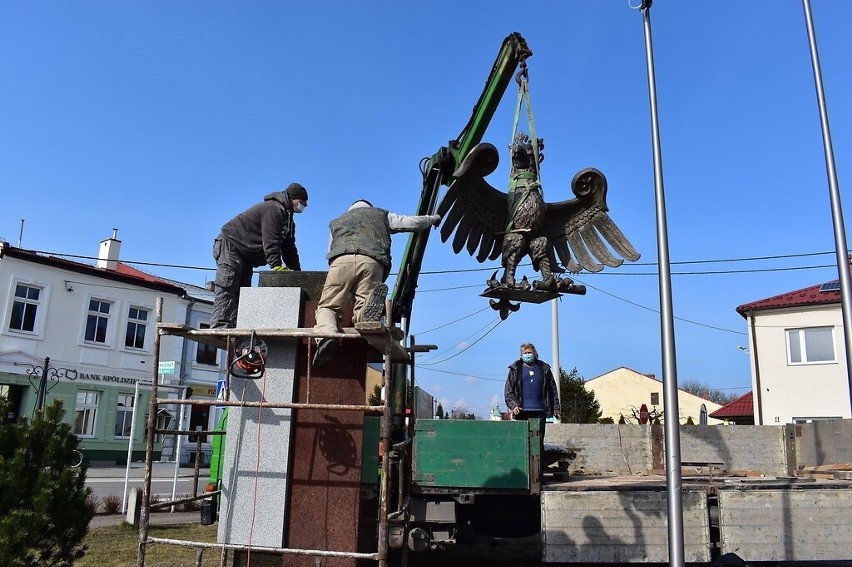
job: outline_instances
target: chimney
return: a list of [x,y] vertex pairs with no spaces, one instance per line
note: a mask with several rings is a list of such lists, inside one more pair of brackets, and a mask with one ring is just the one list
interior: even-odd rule
[[109,239],[103,240],[100,244],[97,267],[102,269],[117,270],[121,241],[117,239],[117,228],[113,228],[113,234]]

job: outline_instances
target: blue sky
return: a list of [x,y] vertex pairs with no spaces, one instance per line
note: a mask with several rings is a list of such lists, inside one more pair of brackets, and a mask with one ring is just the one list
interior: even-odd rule
[[[0,2],[0,110],[0,236],[17,246],[22,218],[24,248],[90,257],[117,226],[124,261],[213,268],[211,244],[223,222],[269,193],[297,180],[310,189],[310,206],[298,220],[298,242],[304,269],[323,270],[328,222],[359,197],[403,215],[414,211],[420,194],[419,160],[457,136],[467,121],[505,36],[520,31],[535,54],[529,61],[530,87],[538,134],[547,141],[541,179],[547,201],[571,198],[569,184],[576,170],[594,165],[608,177],[611,216],[643,256],[636,264],[575,278],[590,287],[587,296],[564,296],[559,308],[561,365],[589,379],[621,366],[662,377],[653,172],[642,16],[625,1],[593,0],[518,4],[437,0],[423,4],[379,1],[302,3],[268,2]],[[651,10],[673,287],[678,377],[744,394],[750,383],[745,321],[734,311],[738,305],[837,278],[827,178],[802,4],[773,0],[697,2],[656,1]],[[419,343],[437,343],[439,351],[419,356],[418,382],[450,408],[461,405],[483,416],[501,398],[506,366],[516,358],[520,342],[536,342],[543,359],[552,360],[550,305],[527,305],[485,335],[498,319],[478,293],[497,263],[480,264],[466,255],[457,255],[432,232],[410,326]],[[852,159],[852,86],[848,63],[852,3],[813,0],[812,5],[841,191]],[[484,139],[503,149],[509,143],[516,92],[512,83]],[[137,265],[154,274],[202,285],[213,271]],[[505,158],[489,182],[505,189]],[[393,256],[400,259],[407,237],[396,236]]]

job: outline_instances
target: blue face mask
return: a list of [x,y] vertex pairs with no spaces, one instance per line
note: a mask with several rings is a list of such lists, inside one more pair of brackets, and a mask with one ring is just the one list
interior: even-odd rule
[[532,353],[523,353],[521,357],[524,363],[532,363],[535,359],[535,355]]

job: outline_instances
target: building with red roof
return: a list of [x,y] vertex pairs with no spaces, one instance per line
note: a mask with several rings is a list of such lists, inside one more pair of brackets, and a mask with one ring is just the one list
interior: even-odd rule
[[723,420],[725,424],[754,425],[754,416],[753,393],[750,391],[709,414],[711,418]]
[[830,281],[740,305],[736,311],[747,320],[752,374],[753,416],[755,424],[780,424],[852,417],[841,308],[840,286],[838,281]]
[[[115,232],[101,243],[96,263],[88,264],[78,260],[14,247],[0,240],[0,396],[11,401],[12,419],[30,415],[57,399],[62,400],[68,422],[85,444],[87,460],[124,463],[131,444],[133,459],[145,458],[144,417],[150,398],[150,385],[155,378],[163,385],[160,397],[178,397],[192,389],[195,397],[214,399],[218,381],[224,377],[224,357],[217,349],[173,336],[160,337],[159,360],[170,368],[155,367],[155,341],[157,334],[157,304],[162,303],[162,321],[200,327],[211,318],[213,294],[209,290],[161,278],[119,261],[120,243]],[[213,429],[218,418],[213,406],[194,406],[181,429]],[[161,406],[158,428],[176,427],[178,407]],[[171,456],[174,435],[156,440],[157,458]],[[130,440],[131,422],[135,419],[134,439]],[[187,463],[190,455],[184,451],[182,458]]]

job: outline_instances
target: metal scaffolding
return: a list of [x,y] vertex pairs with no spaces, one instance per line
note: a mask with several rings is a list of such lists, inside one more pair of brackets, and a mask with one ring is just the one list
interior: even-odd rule
[[[355,329],[345,329],[339,333],[317,333],[308,328],[246,329],[196,329],[183,325],[162,323],[162,298],[158,298],[156,306],[157,333],[155,337],[152,392],[147,424],[145,469],[139,529],[139,542],[137,556],[137,567],[144,567],[146,546],[150,544],[167,544],[193,548],[197,550],[196,566],[200,564],[204,549],[217,549],[222,552],[220,566],[227,565],[227,551],[253,551],[286,555],[304,555],[320,557],[342,557],[378,561],[380,567],[387,566],[388,548],[388,520],[389,512],[391,433],[392,408],[388,400],[394,391],[392,363],[413,364],[413,351],[421,352],[423,347],[407,349],[399,342],[404,335],[401,329],[373,322],[357,324]],[[379,499],[377,549],[375,553],[226,544],[149,537],[150,509],[206,498],[218,493],[206,493],[177,501],[151,504],[152,466],[155,434],[162,432],[156,428],[156,416],[160,404],[195,406],[206,405],[275,408],[358,411],[366,413],[380,413],[381,478],[379,488]],[[230,390],[232,346],[235,339],[252,335],[258,338],[296,339],[311,338],[362,339],[384,354],[383,377],[387,394],[381,405],[359,405],[277,402],[239,402],[230,400]],[[228,352],[225,379],[226,400],[203,400],[159,398],[157,370],[160,359],[160,343],[162,335],[174,335],[220,348]],[[307,366],[308,394],[310,400],[311,362]],[[200,432],[167,430],[172,434],[196,434]],[[312,341],[308,341],[308,358]]]

